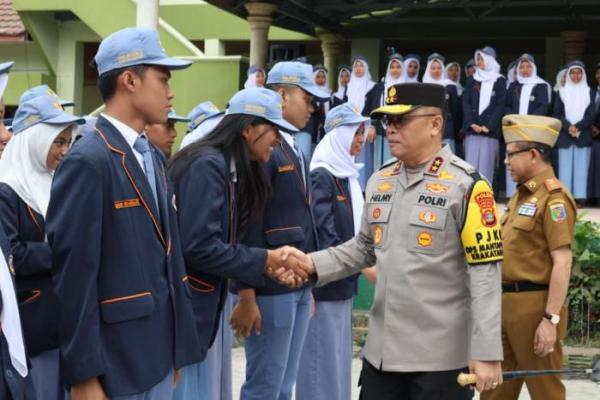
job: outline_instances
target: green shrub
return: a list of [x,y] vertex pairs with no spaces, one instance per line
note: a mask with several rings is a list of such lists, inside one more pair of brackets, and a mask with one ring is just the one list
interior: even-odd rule
[[569,309],[569,318],[568,335],[572,341],[587,346],[600,337],[600,224],[583,220],[585,213],[578,217],[576,225],[573,246],[573,264],[569,292],[567,298]]

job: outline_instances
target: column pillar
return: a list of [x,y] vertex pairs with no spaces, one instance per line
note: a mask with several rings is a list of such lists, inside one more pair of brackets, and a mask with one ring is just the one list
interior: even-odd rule
[[225,44],[222,40],[218,39],[205,39],[204,44],[204,52],[206,56],[225,56]]
[[136,17],[136,26],[139,28],[148,28],[156,30],[158,29],[159,7],[159,0],[137,0]]
[[581,60],[585,50],[585,40],[587,36],[587,32],[583,31],[578,31],[575,30],[571,31],[562,31],[561,36],[563,43],[563,50],[565,58],[565,62],[570,62],[576,60]]
[[317,35],[321,41],[321,47],[324,58],[324,66],[329,70],[328,82],[331,89],[334,90],[337,84],[337,69],[339,62],[339,58],[342,52],[344,44],[344,39],[342,35],[330,33],[325,31],[316,30]]
[[251,32],[250,39],[250,65],[259,65],[263,67],[266,65],[268,53],[268,33],[272,20],[271,13],[277,8],[276,4],[263,2],[247,2],[244,4],[248,14],[247,19],[249,23]]

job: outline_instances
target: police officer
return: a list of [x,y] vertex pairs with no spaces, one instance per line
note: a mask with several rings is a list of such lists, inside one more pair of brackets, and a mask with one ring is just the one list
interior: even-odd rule
[[[557,140],[561,127],[560,120],[543,116],[523,115],[508,115],[503,118],[503,132],[507,147],[505,163],[514,181],[518,183],[517,190],[510,200],[506,212],[501,221],[505,256],[502,278],[502,332],[504,351],[503,369],[508,370],[535,369],[561,369],[563,357],[560,342],[566,332],[567,309],[564,304],[569,284],[572,254],[571,247],[576,216],[575,203],[571,195],[555,177],[551,164],[551,151]],[[512,380],[481,398],[509,400],[517,398],[524,382],[533,400],[565,399],[565,388],[558,375]]]
[[369,179],[360,232],[351,240],[342,245],[311,254],[307,260],[309,272],[316,272],[317,286],[354,274],[367,265],[377,265],[377,281],[368,337],[363,352],[363,368],[360,379],[362,399],[466,399],[471,397],[470,391],[456,385],[456,375],[469,367],[477,376],[477,390],[484,391],[501,383],[500,286],[502,247],[499,222],[492,190],[472,166],[453,155],[448,146],[442,146],[445,99],[445,90],[441,85],[413,83],[392,86],[387,92],[386,105],[372,112],[372,117],[382,119],[389,141],[391,152],[399,161],[384,167]]

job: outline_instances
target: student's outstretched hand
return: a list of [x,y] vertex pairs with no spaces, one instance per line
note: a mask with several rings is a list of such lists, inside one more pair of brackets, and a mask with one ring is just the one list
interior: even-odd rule
[[296,287],[300,286],[306,282],[311,274],[315,272],[312,264],[312,260],[305,254],[296,248],[289,246],[285,246],[275,250],[268,250],[267,265],[266,272],[271,278],[279,282],[287,285],[291,287]]

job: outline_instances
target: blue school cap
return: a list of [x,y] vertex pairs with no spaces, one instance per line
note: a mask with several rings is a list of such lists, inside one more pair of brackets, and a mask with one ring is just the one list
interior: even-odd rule
[[187,117],[178,115],[174,109],[171,109],[168,114],[168,121],[179,122],[190,122],[190,119]]
[[350,103],[346,102],[331,109],[328,113],[325,120],[324,129],[327,133],[339,126],[344,125],[349,125],[358,124],[370,121],[370,117],[362,116],[357,107]]
[[63,109],[60,103],[60,99],[56,96],[46,95],[41,95],[19,105],[15,114],[12,125],[12,132],[16,134],[38,123],[44,123],[53,125],[84,124],[85,120],[83,118],[66,113]]
[[[47,85],[43,84],[44,85],[39,85],[29,89],[24,92],[21,96],[19,100],[19,104],[26,102],[34,98],[44,95],[57,96],[55,92]],[[62,107],[70,106],[74,106],[76,104],[72,101],[70,101],[59,99],[60,103]]]
[[226,115],[231,115],[240,114],[258,116],[281,128],[286,131],[292,132],[296,132],[299,130],[283,119],[282,110],[282,104],[283,100],[281,96],[275,91],[263,88],[248,88],[237,92],[230,100]]
[[167,56],[160,42],[158,33],[155,29],[135,28],[126,28],[113,33],[105,38],[100,44],[95,60],[99,76],[108,71],[136,65],[150,65],[166,67],[170,70],[185,69],[191,65],[190,61],[173,58]]
[[267,85],[272,84],[290,84],[298,86],[313,96],[318,98],[325,99],[330,97],[330,95],[318,87],[314,82],[312,78],[312,66],[305,63],[294,61],[283,61],[275,64],[268,74]]
[[0,63],[0,75],[9,73],[10,70],[14,64],[14,61],[7,61],[9,62]]
[[224,114],[224,111],[220,111],[211,101],[206,101],[199,104],[195,107],[192,110],[188,115],[189,121],[188,130],[191,131],[197,128],[204,121],[217,116]]

